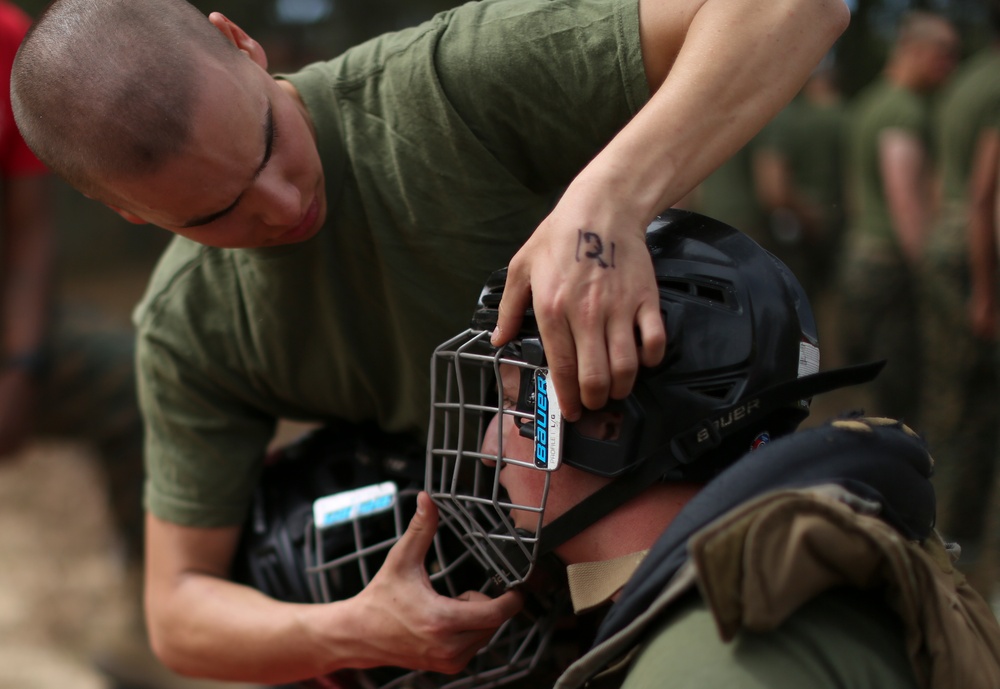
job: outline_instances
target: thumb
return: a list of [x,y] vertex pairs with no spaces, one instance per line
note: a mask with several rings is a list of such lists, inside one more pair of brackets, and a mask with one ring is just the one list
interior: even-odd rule
[[417,509],[406,530],[393,549],[405,560],[422,563],[433,542],[437,529],[439,518],[436,506],[425,491],[420,491],[417,496]]

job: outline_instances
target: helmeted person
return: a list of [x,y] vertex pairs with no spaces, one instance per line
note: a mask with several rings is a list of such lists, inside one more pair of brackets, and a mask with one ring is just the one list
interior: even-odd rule
[[459,601],[432,595],[414,564],[394,585],[337,603],[307,608],[280,603],[227,581],[229,565],[276,420],[375,422],[384,432],[425,432],[429,394],[426,363],[436,344],[462,326],[469,303],[490,271],[509,262],[512,278],[495,336],[500,343],[516,330],[530,295],[546,335],[567,417],[628,393],[640,363],[655,364],[666,346],[642,231],[659,209],[673,204],[754,134],[793,94],[845,26],[849,12],[839,0],[788,0],[764,5],[747,0],[490,0],[463,5],[415,27],[367,41],[332,60],[274,79],[261,45],[218,12],[206,17],[183,0],[56,0],[40,18],[19,51],[12,79],[14,111],[26,141],[52,169],[129,220],[153,223],[180,235],[167,251],[137,312],[140,395],[146,422],[147,599],[152,645],[163,662],[182,674],[259,683],[287,682],[336,670],[395,662],[423,669],[455,670],[519,607],[515,596]]
[[696,214],[671,210],[652,223],[647,239],[658,281],[663,318],[674,335],[663,365],[643,370],[631,396],[569,424],[559,423],[558,401],[549,388],[543,341],[528,327],[506,348],[490,347],[488,336],[503,285],[502,273],[486,286],[471,329],[444,343],[435,354],[434,434],[429,443],[429,494],[473,554],[507,587],[529,586],[533,571],[553,555],[565,564],[575,607],[603,616],[594,646],[564,673],[555,686],[692,687],[995,687],[1000,681],[1000,628],[984,600],[965,583],[933,528],[932,460],[916,432],[893,420],[852,416],[795,433],[813,394],[872,379],[878,364],[819,372],[816,330],[804,291],[784,265],[736,230]]
[[[392,568],[399,558],[389,559],[388,552],[404,538],[404,526],[413,516],[424,480],[424,445],[407,434],[386,434],[371,426],[341,422],[315,429],[272,453],[261,476],[233,564],[233,579],[279,601],[298,604],[326,604],[356,596],[376,579],[383,567]],[[505,623],[462,671],[453,675],[387,666],[363,670],[343,669],[293,685],[313,689],[471,689],[478,687],[539,686],[550,684],[571,654],[564,649],[577,638],[557,633],[571,612],[565,591],[547,598],[534,596],[526,609]],[[450,529],[439,527],[423,529],[417,539],[407,530],[404,545],[422,552],[428,579],[436,591],[458,598],[468,591],[496,591],[482,570]]]

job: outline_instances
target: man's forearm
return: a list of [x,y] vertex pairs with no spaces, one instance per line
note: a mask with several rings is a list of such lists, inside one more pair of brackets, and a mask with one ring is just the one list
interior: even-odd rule
[[522,599],[515,591],[493,598],[471,591],[454,599],[437,593],[431,585],[424,564],[438,526],[437,511],[425,494],[419,495],[417,512],[368,585],[354,596],[334,603],[294,604],[278,602],[253,589],[226,580],[239,532],[236,528],[196,528],[180,526],[147,515],[146,603],[151,642],[158,657],[169,667],[183,675],[266,684],[281,684],[323,675],[345,668],[363,669],[383,665],[448,673],[459,672],[500,626],[521,609]]
[[277,602],[250,588],[208,575],[189,574],[167,599],[147,602],[151,644],[158,658],[169,668],[182,675],[228,681],[280,684],[325,674],[336,648],[327,647],[317,628],[320,616],[328,616],[334,623],[330,625],[331,633],[351,626],[345,615],[338,615],[342,603],[320,606]]
[[[625,188],[626,198],[638,200],[642,225],[659,211],[679,200],[758,132],[795,95],[811,71],[847,25],[849,12],[840,0],[783,0],[772,4],[743,0],[712,0],[683,4],[658,0],[640,0],[640,17],[644,57],[653,97],[588,168],[602,168],[612,187]],[[691,13],[684,39],[676,55],[665,49],[676,26],[675,12]]]
[[929,186],[924,175],[926,156],[922,143],[911,133],[905,130],[887,129],[880,133],[878,143],[880,172],[893,231],[902,254],[911,266],[916,266],[921,259],[928,221],[928,200]]
[[996,226],[997,185],[1000,178],[1000,132],[994,129],[987,129],[978,137],[970,182],[970,215],[968,245],[971,284],[970,307],[973,329],[981,336],[993,336],[995,329],[998,264]]

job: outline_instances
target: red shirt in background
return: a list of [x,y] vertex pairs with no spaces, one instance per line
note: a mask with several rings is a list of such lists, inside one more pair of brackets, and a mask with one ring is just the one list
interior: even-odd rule
[[46,168],[32,153],[23,140],[14,120],[10,100],[10,74],[14,58],[18,48],[31,23],[30,17],[20,9],[5,0],[0,0],[0,95],[0,155],[0,179],[36,174],[46,172]]

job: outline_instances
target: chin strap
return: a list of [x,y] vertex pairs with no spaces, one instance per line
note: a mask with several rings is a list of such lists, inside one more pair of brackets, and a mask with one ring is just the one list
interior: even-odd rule
[[650,457],[639,464],[638,468],[596,491],[542,529],[536,559],[546,555],[643,491],[681,466],[692,464],[737,432],[760,423],[774,412],[797,400],[806,400],[818,394],[872,381],[887,363],[883,360],[818,373],[781,383],[719,411],[690,428],[677,434],[658,457]]

